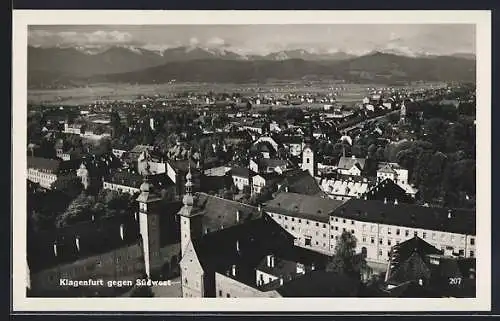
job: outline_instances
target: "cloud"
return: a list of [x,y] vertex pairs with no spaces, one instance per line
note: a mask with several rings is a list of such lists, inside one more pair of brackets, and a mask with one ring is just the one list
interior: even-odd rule
[[125,44],[129,44],[134,41],[131,34],[127,32],[115,31],[102,31],[102,30],[91,32],[81,32],[69,31],[51,32],[43,30],[34,30],[29,32],[28,37],[28,41],[30,45],[43,46],[73,46],[102,45]]
[[189,43],[191,46],[195,46],[199,44],[201,42],[197,39],[199,38],[193,37],[189,39]]
[[207,40],[207,45],[210,46],[219,47],[223,47],[227,45],[225,40],[221,38],[217,37],[214,37]]

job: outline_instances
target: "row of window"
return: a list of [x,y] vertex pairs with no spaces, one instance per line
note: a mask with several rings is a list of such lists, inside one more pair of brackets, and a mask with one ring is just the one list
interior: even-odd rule
[[[298,223],[302,223],[302,219],[293,217],[291,217],[290,220],[293,222],[297,221]],[[318,227],[327,228],[327,225],[323,223],[321,226],[319,222],[315,222],[315,226]],[[310,221],[306,219],[304,219],[304,221],[306,225],[310,225],[310,222],[314,222],[315,221]],[[289,220],[289,217],[284,215],[283,216],[284,220],[288,221]],[[282,217],[282,215],[276,214],[277,219],[281,219]],[[275,214],[270,213],[270,217],[274,217]]]
[[[401,235],[403,231],[399,228],[394,229],[395,235]],[[387,226],[387,234],[392,236],[393,228]],[[426,232],[421,232],[421,237],[425,240],[429,234]],[[437,240],[437,233],[432,232],[431,236],[432,240]],[[405,237],[410,237],[410,230],[406,229],[404,232]],[[371,225],[371,232],[376,232],[377,228],[377,225]],[[447,233],[441,233],[441,240],[445,240]],[[470,245],[475,245],[475,238],[470,238]],[[451,234],[450,237],[450,241],[453,242],[455,241],[455,235]],[[362,224],[362,230],[365,231],[367,230],[367,224]],[[345,219],[341,219],[342,224],[348,224],[348,221]],[[382,226],[379,230],[379,234],[383,234],[383,229]],[[338,227],[332,225],[331,228],[337,230],[338,230]],[[339,218],[335,218],[334,221],[339,223],[340,219]],[[355,224],[355,221],[351,219],[350,224],[353,225]],[[414,236],[418,235],[418,231],[414,231]],[[461,240],[463,241],[465,240],[465,236],[461,236]]]

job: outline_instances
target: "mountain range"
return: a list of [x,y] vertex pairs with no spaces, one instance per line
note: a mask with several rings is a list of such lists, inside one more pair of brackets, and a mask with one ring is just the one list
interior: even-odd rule
[[343,52],[326,52],[318,53],[300,49],[275,52],[265,55],[244,55],[223,49],[213,49],[197,47],[180,47],[157,51],[141,48],[118,46],[91,51],[87,48],[68,47],[64,48],[55,47],[45,48],[29,46],[28,51],[28,85],[32,88],[55,84],[78,84],[104,81],[136,83],[161,83],[175,79],[179,81],[230,82],[264,81],[268,79],[328,78],[355,81],[423,80],[432,81],[473,81],[475,77],[475,56],[470,54],[458,54],[447,56],[428,55],[412,57],[396,52],[387,53],[378,51],[359,56]]

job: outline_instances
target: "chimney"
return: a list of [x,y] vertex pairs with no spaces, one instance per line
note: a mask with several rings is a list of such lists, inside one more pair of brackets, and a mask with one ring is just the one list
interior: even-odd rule
[[398,205],[398,202],[397,197],[394,201],[394,205]]
[[450,219],[452,218],[452,211],[451,210],[452,209],[448,210],[448,217],[447,215],[448,219]]
[[236,240],[236,251],[239,252],[240,252],[240,247],[239,240]]
[[418,282],[420,286],[423,286],[423,280],[421,279],[420,278]]
[[93,213],[91,218],[92,222],[96,221],[95,220],[95,216]]
[[120,226],[120,236],[123,241],[124,239],[124,226],[122,223]]
[[76,236],[75,240],[75,244],[78,252],[80,251],[80,247],[79,236]]
[[236,213],[236,222],[239,223],[240,221],[240,210],[237,210]]
[[384,204],[387,204],[387,198],[384,198]]
[[272,267],[272,264],[271,259],[272,255],[267,255],[266,260],[267,258],[267,265],[268,267]]
[[314,271],[315,270],[315,266],[313,262],[311,265],[311,270]]
[[58,253],[57,252],[57,242],[54,242],[53,247],[54,254],[57,258]]
[[280,280],[280,286],[283,286],[284,281],[282,277],[278,280]]
[[273,267],[274,269],[275,265],[275,259],[274,255],[271,255],[271,267]]

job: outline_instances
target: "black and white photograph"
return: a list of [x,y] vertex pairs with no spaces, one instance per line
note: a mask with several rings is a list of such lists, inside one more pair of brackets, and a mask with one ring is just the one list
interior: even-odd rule
[[[409,309],[413,299],[428,299],[422,310],[488,308],[490,259],[489,158],[489,128],[489,76],[479,73],[479,63],[489,66],[488,37],[472,19],[490,19],[489,15],[428,15],[430,21],[409,19],[387,12],[361,20],[355,12],[334,14],[338,18],[300,19],[300,11],[286,21],[287,12],[268,12],[260,17],[258,12],[221,13],[196,22],[184,11],[185,21],[170,12],[166,20],[137,14],[138,19],[107,20],[84,13],[73,22],[63,15],[26,23],[18,39],[24,53],[16,58],[22,68],[18,104],[14,103],[14,128],[17,154],[14,177],[15,201],[13,234],[26,246],[15,251],[17,281],[14,286],[24,301],[93,298],[87,309],[101,298],[120,298],[124,304],[146,300],[149,307],[166,298],[172,311],[180,307],[185,299],[217,298],[210,303],[222,309],[227,301],[238,310],[237,299],[260,298],[270,305],[295,298],[322,299],[326,310]],[[378,308],[375,300],[390,298],[400,303]],[[314,308],[295,305],[291,310]]]

